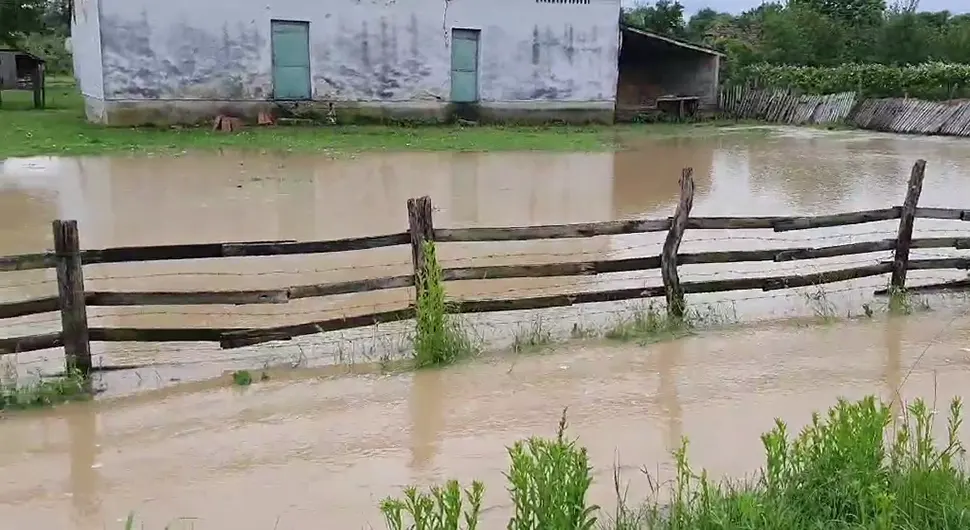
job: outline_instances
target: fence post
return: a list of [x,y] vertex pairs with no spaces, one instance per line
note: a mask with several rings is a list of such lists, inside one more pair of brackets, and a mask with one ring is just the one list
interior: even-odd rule
[[78,370],[86,377],[90,374],[92,363],[90,348],[78,229],[76,220],[54,220],[53,227],[59,304],[62,326],[62,335],[68,372]]
[[926,161],[920,159],[913,166],[908,184],[906,196],[902,207],[892,266],[891,291],[897,293],[905,289],[905,285],[916,209],[921,192],[924,177]]
[[684,231],[686,228],[693,201],[694,191],[693,168],[684,168],[680,180],[680,196],[678,204],[665,240],[661,257],[661,272],[666,295],[668,316],[678,319],[683,318],[686,307],[684,292],[680,285],[677,269],[677,256]]
[[425,241],[434,241],[433,210],[430,197],[424,196],[417,198],[412,198],[407,201],[409,228],[411,239],[412,258],[414,270],[416,300],[421,296],[421,292],[424,287],[421,280],[426,267],[426,260],[424,248]]

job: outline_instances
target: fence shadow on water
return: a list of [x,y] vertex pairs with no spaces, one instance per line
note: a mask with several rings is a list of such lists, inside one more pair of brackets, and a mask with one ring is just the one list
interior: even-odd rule
[[[408,200],[409,230],[393,234],[323,241],[270,241],[149,246],[80,250],[77,222],[63,219],[53,222],[55,249],[51,252],[0,257],[0,271],[57,269],[58,295],[0,303],[0,319],[12,319],[34,314],[60,312],[60,332],[0,338],[0,355],[63,347],[67,364],[84,372],[132,368],[136,366],[92,366],[91,342],[218,343],[222,349],[233,349],[313,335],[412,319],[415,307],[409,305],[387,310],[287,325],[230,328],[200,327],[169,328],[89,326],[87,307],[287,304],[299,300],[414,287],[426,240],[436,244],[576,239],[629,234],[666,233],[661,254],[617,259],[555,263],[455,267],[443,269],[445,284],[461,281],[589,276],[660,270],[663,285],[606,290],[586,290],[527,297],[484,297],[456,300],[451,307],[456,313],[485,313],[544,309],[594,303],[665,297],[667,310],[676,317],[685,310],[685,295],[750,290],[773,291],[889,275],[890,287],[877,295],[905,289],[908,270],[970,269],[970,257],[910,258],[910,249],[970,249],[970,236],[913,238],[914,219],[970,221],[970,211],[959,208],[918,208],[926,164],[921,160],[914,165],[903,204],[882,209],[814,216],[690,217],[694,194],[693,171],[685,168],[680,180],[681,197],[672,218],[644,219],[521,227],[434,228],[431,198],[425,197]],[[323,254],[341,252],[360,252],[390,246],[411,246],[413,270],[410,274],[258,290],[178,291],[85,291],[84,266],[97,264]],[[681,242],[686,230],[767,230],[785,232],[860,224],[899,219],[897,237],[833,245],[680,253]],[[678,266],[748,262],[792,262],[892,251],[893,259],[864,265],[804,274],[782,274],[700,281],[680,281]],[[937,291],[970,287],[970,281],[960,280],[921,286],[908,290]]]

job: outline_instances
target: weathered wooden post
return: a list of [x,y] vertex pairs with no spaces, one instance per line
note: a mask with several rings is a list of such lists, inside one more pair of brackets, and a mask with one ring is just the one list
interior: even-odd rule
[[920,195],[924,178],[926,160],[919,159],[913,166],[908,184],[906,196],[902,207],[892,266],[891,287],[891,294],[898,293],[904,289],[906,278],[916,210]]
[[78,229],[76,220],[65,221],[55,220],[53,226],[59,304],[62,326],[62,335],[68,372],[78,370],[86,377],[90,374],[92,363],[90,348]]
[[677,256],[692,206],[695,187],[692,168],[684,168],[680,180],[680,198],[668,231],[661,256],[661,272],[666,294],[668,316],[678,319],[682,319],[686,308],[685,296],[680,284],[677,269]]
[[409,199],[407,203],[409,223],[409,231],[411,238],[411,245],[416,295],[416,300],[424,287],[421,279],[424,275],[426,268],[425,241],[434,241],[433,214],[433,209],[430,197],[424,196],[422,197]]

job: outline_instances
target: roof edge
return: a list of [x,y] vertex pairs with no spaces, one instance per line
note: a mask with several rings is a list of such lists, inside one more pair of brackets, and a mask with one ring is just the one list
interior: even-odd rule
[[646,30],[641,29],[621,22],[619,29],[629,31],[647,37],[663,41],[676,46],[711,55],[723,57],[727,55],[711,48],[695,44],[682,40],[666,36]]

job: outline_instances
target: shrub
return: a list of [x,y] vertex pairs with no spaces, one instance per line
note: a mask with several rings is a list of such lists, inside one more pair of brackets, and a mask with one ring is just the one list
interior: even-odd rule
[[913,97],[931,100],[940,100],[970,97],[970,64],[932,62],[917,65],[897,66],[878,64],[845,64],[834,67],[818,67],[757,64],[739,68],[732,73],[730,83],[746,84],[761,88],[786,88],[814,94],[825,94],[852,91],[856,91],[867,97]]

